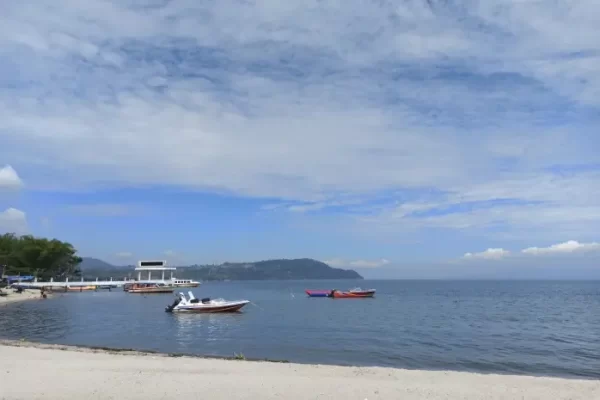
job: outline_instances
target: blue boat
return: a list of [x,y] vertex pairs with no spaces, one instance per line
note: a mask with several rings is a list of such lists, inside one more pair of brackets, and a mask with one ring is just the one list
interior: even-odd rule
[[306,294],[310,297],[331,297],[332,293],[332,290],[305,290]]

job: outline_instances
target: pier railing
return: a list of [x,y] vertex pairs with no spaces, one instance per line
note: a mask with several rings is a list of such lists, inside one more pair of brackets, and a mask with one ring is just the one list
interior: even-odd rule
[[171,280],[156,279],[146,280],[125,279],[121,280],[115,280],[111,277],[110,280],[99,280],[98,278],[95,280],[69,280],[68,278],[63,281],[55,281],[52,279],[49,281],[39,281],[36,279],[32,282],[12,282],[16,285],[22,284],[23,286],[39,288],[46,287],[69,287],[92,286],[114,286],[121,287],[128,283],[138,282],[141,283],[167,283]]

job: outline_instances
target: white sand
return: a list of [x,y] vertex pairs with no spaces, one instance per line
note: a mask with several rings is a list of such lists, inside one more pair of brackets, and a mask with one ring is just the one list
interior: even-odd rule
[[195,399],[226,400],[249,399],[278,399],[301,400],[324,399],[362,400],[367,399],[412,400],[416,399],[447,400],[515,399],[538,400],[576,399],[587,400],[600,399],[600,381],[476,374],[455,372],[414,371],[383,368],[364,368],[288,364],[261,362],[217,360],[186,357],[180,358],[138,353],[126,354],[14,342],[3,342],[0,346],[0,399],[125,399],[129,400],[174,399],[190,400]]
[[0,296],[0,306],[17,302],[37,299],[41,299],[40,290],[34,290],[26,289],[21,293],[15,293],[13,288],[6,288],[1,290],[9,295],[5,296]]

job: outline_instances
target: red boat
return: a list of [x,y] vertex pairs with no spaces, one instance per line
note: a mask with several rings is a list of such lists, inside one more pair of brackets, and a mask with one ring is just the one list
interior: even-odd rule
[[374,296],[376,290],[372,289],[364,290],[359,288],[355,288],[347,291],[331,290],[305,290],[306,294],[310,297],[318,297],[341,298],[369,298]]

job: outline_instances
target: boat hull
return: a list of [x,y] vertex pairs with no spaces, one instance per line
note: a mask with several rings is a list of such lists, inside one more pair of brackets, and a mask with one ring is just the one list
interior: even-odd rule
[[67,287],[67,291],[70,292],[76,292],[89,291],[93,291],[97,290],[97,287],[95,286],[75,286],[71,287]]
[[98,288],[96,289],[105,290],[109,290],[117,288],[117,285],[101,285],[96,287]]
[[242,301],[240,302],[234,302],[227,304],[216,305],[206,304],[194,304],[176,307],[171,312],[178,313],[232,313],[239,312],[245,305],[249,303],[248,301]]
[[343,292],[335,291],[333,294],[333,298],[370,298],[374,297],[375,293],[375,290],[367,290],[369,291],[351,292],[353,291]]
[[138,288],[140,289],[132,288],[127,290],[128,293],[142,293],[146,294],[157,293],[173,293],[174,289],[175,288],[170,288],[166,287],[168,288]]
[[318,297],[341,298],[369,298],[375,295],[375,289],[370,289],[368,290],[350,290],[346,291],[330,290],[305,290],[306,294],[310,297]]

